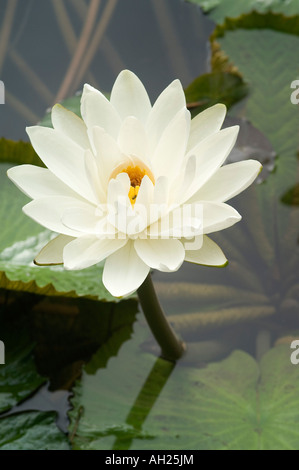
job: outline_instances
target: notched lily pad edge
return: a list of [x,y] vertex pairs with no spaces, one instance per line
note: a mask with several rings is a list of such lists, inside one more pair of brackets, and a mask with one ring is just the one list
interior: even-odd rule
[[[119,302],[126,299],[120,298],[116,298],[109,294],[109,298],[105,297],[87,295],[81,294],[83,295],[78,294],[75,290],[64,292],[66,291],[58,291],[51,282],[45,285],[39,285],[35,280],[31,280],[27,282],[13,280],[8,277],[8,273],[0,270],[0,288],[13,291],[18,291],[31,293],[43,296],[77,298],[83,298],[95,301],[107,302]],[[137,294],[133,294],[128,298],[137,298]]]

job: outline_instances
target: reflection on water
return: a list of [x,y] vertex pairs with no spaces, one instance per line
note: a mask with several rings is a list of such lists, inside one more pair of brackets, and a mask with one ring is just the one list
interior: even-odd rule
[[[173,79],[179,78],[186,87],[194,78],[208,70],[208,37],[212,30],[212,22],[203,16],[198,8],[178,0],[150,0],[146,1],[134,0],[106,0],[94,3],[99,6],[94,10],[95,16],[90,16],[91,27],[90,34],[83,27],[91,2],[83,0],[2,0],[0,15],[0,43],[0,78],[4,81],[6,88],[6,105],[0,107],[1,135],[13,139],[28,139],[24,131],[26,126],[36,123],[45,113],[46,108],[52,105],[59,99],[72,95],[87,82],[104,91],[110,90],[117,74],[124,68],[132,69],[142,79],[153,100]],[[79,41],[81,45],[78,55]]]
[[[204,428],[219,419],[219,426],[232,419],[231,430],[252,421],[255,434],[260,425],[255,401],[259,384],[267,391],[259,377],[263,375],[263,356],[270,364],[281,361],[281,376],[289,391],[292,385],[283,374],[289,364],[288,338],[299,330],[298,169],[291,176],[285,171],[281,154],[279,170],[269,174],[273,166],[273,148],[262,134],[257,135],[247,123],[235,158],[252,156],[252,152],[260,152],[268,165],[265,182],[248,190],[231,203],[242,213],[243,219],[239,224],[212,237],[224,250],[230,265],[222,270],[185,263],[178,272],[169,274],[155,272],[153,278],[160,300],[175,329],[188,344],[187,353],[177,366],[157,358],[159,351],[147,327],[139,320],[132,329],[138,305],[132,300],[114,305],[107,303],[98,304],[90,300],[51,300],[25,294],[15,295],[0,292],[2,323],[1,339],[10,338],[11,327],[16,327],[20,336],[35,342],[35,356],[39,374],[51,379],[51,390],[69,390],[81,374],[83,362],[88,362],[75,386],[71,416],[71,441],[76,448],[130,448],[155,445],[198,448],[198,437],[193,431],[200,432],[202,441],[212,439],[211,448],[228,447],[230,443],[213,440],[217,436],[213,427],[210,435]],[[140,76],[153,98],[174,78],[180,78],[185,86],[208,68],[207,38],[212,29],[212,22],[202,16],[199,9],[178,0],[150,0],[144,3],[139,0],[91,2],[80,0],[15,1],[5,0],[2,5],[0,21],[6,24],[5,48],[0,49],[0,77],[6,84],[6,105],[0,107],[1,131],[5,137],[24,138],[24,126],[38,121],[57,96],[62,97],[77,91],[86,80],[103,90],[110,89],[117,73],[125,67],[132,69]],[[66,428],[66,401],[55,402],[55,393],[45,392],[47,405],[42,404],[43,387],[40,393],[20,406],[19,411],[31,408],[61,410],[60,422]],[[15,351],[18,371],[31,361]],[[90,15],[90,30],[83,28],[83,19],[88,17],[90,4],[95,8],[94,17]],[[207,367],[208,362],[225,359],[224,373],[222,378],[222,363]],[[272,347],[277,343],[286,342],[285,350]],[[295,369],[288,369],[289,376],[297,380]],[[236,349],[242,349],[228,359],[224,358]],[[75,52],[81,43],[81,57]],[[24,398],[31,392],[21,389]],[[39,376],[32,381],[39,383],[43,379]]]
[[[161,393],[175,366],[175,364],[158,358],[154,364],[134,403],[131,408],[129,413],[125,421],[126,424],[133,427],[136,431],[140,432],[142,431],[142,427],[153,407],[156,401]],[[129,439],[126,432],[123,437],[118,437],[113,445],[112,449],[130,449],[132,444],[133,438]]]

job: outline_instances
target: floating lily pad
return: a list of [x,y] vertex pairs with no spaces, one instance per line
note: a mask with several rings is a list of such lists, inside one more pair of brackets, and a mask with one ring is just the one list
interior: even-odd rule
[[240,75],[227,72],[215,72],[202,75],[194,80],[185,90],[186,99],[188,108],[192,110],[196,114],[213,105],[219,103],[225,104],[228,108],[246,96],[248,89]]
[[58,429],[55,423],[56,417],[56,413],[46,412],[30,412],[16,415],[5,418],[0,418],[0,450],[69,450],[69,445],[67,436]]
[[[293,53],[299,46],[298,28],[299,16],[287,19],[281,15],[268,14],[264,15],[253,13],[227,22],[222,26],[216,28],[213,37],[213,44],[217,43],[221,47],[221,51],[224,55],[229,56],[229,61],[233,63],[248,82],[252,90],[249,97],[242,105],[242,109],[236,109],[235,114],[242,113],[268,138],[279,157],[276,163],[276,173],[266,183],[257,190],[263,223],[268,226],[265,229],[272,247],[276,246],[273,239],[273,226],[278,232],[279,236],[285,234],[291,212],[284,209],[279,200],[284,193],[296,184],[298,163],[297,150],[299,145],[298,126],[299,121],[297,107],[290,102],[291,90],[290,85],[299,72],[298,65],[294,60]],[[251,29],[256,21],[259,29]]]
[[[282,345],[270,350],[259,365],[250,355],[237,350],[227,359],[202,369],[172,364],[142,351],[139,345],[147,335],[146,330],[137,324],[133,338],[123,345],[117,357],[109,360],[107,367],[91,374],[85,371],[81,382],[75,386],[70,430],[74,449],[129,449],[133,450],[146,449],[164,450],[179,449],[218,449],[298,449],[297,422],[299,418],[299,368],[290,364],[290,347]],[[97,358],[101,355],[100,349]]]
[[209,14],[210,18],[214,20],[217,23],[221,23],[226,18],[235,18],[242,14],[250,12],[254,10],[263,13],[271,12],[282,13],[289,15],[294,15],[299,13],[299,8],[297,0],[268,0],[264,1],[258,0],[237,0],[239,1],[231,0],[187,0],[190,2],[198,5],[202,8],[204,12]]
[[[277,325],[275,321],[281,322],[281,326],[298,321],[299,303],[298,273],[299,269],[299,213],[296,201],[299,171],[297,153],[299,142],[298,128],[299,122],[298,107],[290,102],[290,85],[299,70],[293,59],[293,52],[299,45],[298,28],[294,28],[299,17],[286,19],[281,15],[260,15],[256,13],[225,22],[221,27],[217,27],[212,40],[214,53],[211,64],[226,68],[226,63],[238,69],[250,87],[250,93],[246,99],[231,108],[230,113],[236,116],[228,121],[228,126],[236,122],[241,123],[241,141],[236,147],[240,158],[247,157],[244,146],[250,149],[250,158],[265,159],[267,168],[266,179],[262,184],[254,185],[232,201],[232,205],[238,209],[244,220],[229,229],[210,235],[221,246],[229,261],[228,266],[220,270],[185,263],[178,273],[167,278],[159,273],[155,274],[154,279],[159,290],[159,296],[175,327],[185,337],[207,339],[207,330],[214,332],[221,327],[239,324],[238,334],[230,339],[234,345],[240,334],[245,335],[249,325],[262,318],[273,332],[273,336],[277,335]],[[231,120],[244,115],[252,124]],[[275,170],[270,172],[275,152]],[[219,55],[226,58],[226,62],[218,62]],[[267,29],[269,24],[278,29]],[[258,29],[252,29],[255,23],[259,25]],[[229,158],[235,158],[233,152]]]

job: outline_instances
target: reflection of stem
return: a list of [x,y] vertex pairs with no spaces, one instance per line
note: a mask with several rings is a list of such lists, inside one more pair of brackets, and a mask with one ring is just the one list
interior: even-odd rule
[[97,27],[93,37],[87,50],[79,69],[74,82],[73,88],[76,89],[79,85],[90,64],[92,61],[95,54],[99,47],[100,42],[107,28],[117,3],[117,0],[109,0],[104,10]]
[[114,47],[110,40],[105,36],[102,40],[102,51],[108,63],[110,63],[111,68],[113,71],[116,76],[120,71],[125,69],[126,67],[120,55],[116,49]]
[[78,73],[79,67],[81,70],[81,64],[83,57],[86,52],[87,47],[92,31],[100,4],[100,0],[91,0],[87,15],[80,38],[78,44],[76,51],[72,59],[71,63],[63,81],[55,99],[55,102],[60,101],[67,95],[71,87],[75,77]]
[[152,4],[160,29],[162,35],[167,49],[167,53],[174,72],[175,76],[180,77],[184,73],[184,78],[188,84],[192,79],[192,75],[189,70],[188,64],[185,58],[182,46],[178,38],[175,27],[172,21],[170,11],[169,11],[167,2],[159,0],[153,0]]
[[14,63],[27,79],[28,81],[40,95],[40,96],[46,103],[48,105],[53,102],[54,97],[53,95],[45,84],[31,68],[19,54],[12,48],[9,53],[11,58]]
[[85,2],[85,0],[69,0],[73,7],[76,11],[77,15],[82,19],[84,18],[86,14],[87,6]]
[[7,6],[0,30],[0,73],[1,73],[7,51],[7,47],[11,31],[12,23],[13,23],[14,15],[17,4],[17,0],[11,0],[7,2]]
[[[118,74],[121,70],[125,69],[125,65],[122,60],[118,52],[115,48],[107,36],[102,37],[101,46],[102,51],[115,74]],[[70,0],[79,17],[82,19],[85,16],[87,7],[84,0]],[[90,81],[94,84],[94,79]]]
[[268,305],[238,306],[229,308],[225,308],[214,311],[202,312],[197,312],[187,313],[183,315],[173,315],[169,317],[171,321],[179,332],[184,335],[190,335],[191,332],[194,335],[198,335],[204,331],[206,332],[214,329],[241,323],[242,322],[252,322],[257,319],[261,319],[275,315],[276,311],[275,307],[269,304]]
[[52,3],[60,29],[65,41],[65,43],[70,54],[73,54],[75,48],[77,44],[77,39],[71,22],[69,17],[63,0],[52,0]]
[[6,89],[5,92],[6,103],[14,108],[19,114],[24,116],[27,122],[29,122],[32,124],[36,124],[40,119],[41,118],[34,113],[24,104],[13,95]]
[[[161,392],[169,378],[176,364],[164,361],[158,358],[152,368],[129,413],[125,422],[130,425],[135,429],[139,431],[142,427]],[[124,442],[123,438],[117,438],[112,448],[114,450],[123,449],[125,448],[129,450],[133,439],[128,439]]]
[[[74,30],[67,11],[64,4],[63,0],[52,0],[53,7],[56,14],[57,21],[60,26],[61,32],[63,36],[68,50],[71,56],[74,54],[77,46],[77,37]],[[96,81],[93,75],[88,71],[87,76],[89,82],[96,86]],[[82,15],[80,15],[81,19],[84,20],[86,13],[87,9],[86,5],[80,2],[80,4],[83,8]]]
[[149,274],[143,284],[139,287],[138,292],[139,299],[145,316],[151,330],[162,351],[162,357],[171,361],[175,361],[181,357],[185,351],[185,344],[179,340],[167,320],[156,295],[150,274]]

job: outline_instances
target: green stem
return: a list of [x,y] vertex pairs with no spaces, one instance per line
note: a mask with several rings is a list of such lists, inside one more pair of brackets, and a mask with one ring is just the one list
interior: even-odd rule
[[163,360],[157,358],[136,399],[130,410],[125,422],[141,434],[137,433],[130,438],[128,433],[119,434],[116,439],[111,450],[128,450],[130,449],[134,439],[138,439],[138,434],[139,434],[140,438],[145,438],[142,432],[142,428],[147,418],[155,404],[175,367],[175,363]]
[[181,357],[185,351],[186,348],[184,343],[179,340],[172,328],[168,322],[156,295],[150,273],[138,290],[138,295],[145,316],[151,330],[156,340],[160,346],[163,358],[171,361],[175,361]]

